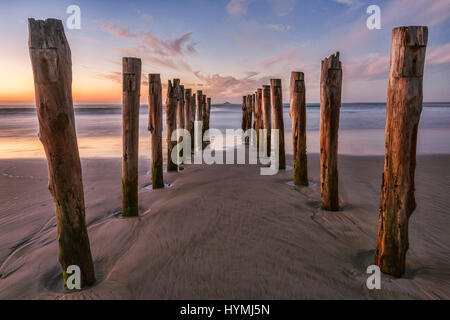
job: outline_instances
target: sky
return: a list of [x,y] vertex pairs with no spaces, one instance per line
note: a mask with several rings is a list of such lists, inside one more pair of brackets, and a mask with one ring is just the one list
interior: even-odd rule
[[[404,25],[427,25],[429,31],[424,80],[424,102],[450,101],[450,0],[215,0],[115,1],[111,0],[81,1],[70,0],[10,1],[0,0],[0,38],[2,42],[0,53],[0,105],[34,103],[34,84],[27,42],[28,38],[27,19],[59,18],[64,22],[66,35],[72,51],[73,81],[73,99],[76,104],[121,103],[121,63],[124,55],[142,58],[143,78],[141,92],[141,103],[147,103],[148,90],[147,73],[160,73],[165,88],[169,79],[180,78],[185,87],[200,90],[212,97],[212,103],[240,103],[243,96],[270,82],[270,78],[282,78],[283,100],[287,103],[290,74],[293,70],[305,72],[307,102],[319,102],[320,61],[336,51],[340,52],[343,68],[343,102],[385,102],[386,98],[392,28]],[[71,4],[79,6],[81,13],[81,29],[70,30],[65,23],[70,15],[66,11]],[[370,15],[366,10],[372,4],[380,7],[381,29],[369,29],[365,24]]]

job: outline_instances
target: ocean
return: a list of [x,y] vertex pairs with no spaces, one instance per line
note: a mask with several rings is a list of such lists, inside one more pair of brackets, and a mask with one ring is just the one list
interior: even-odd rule
[[[339,136],[339,153],[350,155],[384,155],[385,147],[384,137],[385,133],[386,103],[345,103],[341,105]],[[78,141],[81,158],[102,158],[121,157],[121,105],[75,105],[75,113]],[[38,131],[38,123],[34,106],[0,106],[0,159],[28,158],[45,157],[43,149],[37,135]],[[450,154],[450,103],[424,103],[419,128],[417,154]],[[225,136],[225,129],[238,129],[241,125],[241,105],[237,104],[212,104],[210,127],[221,130]],[[319,104],[307,104],[307,151],[311,153],[319,153],[319,140],[320,108]],[[140,155],[150,159],[150,135],[147,129],[148,118],[146,105],[142,105],[140,112]],[[284,104],[284,114],[286,149],[287,154],[292,152],[291,123],[289,116],[289,106]],[[165,123],[165,113],[163,113],[163,123]]]

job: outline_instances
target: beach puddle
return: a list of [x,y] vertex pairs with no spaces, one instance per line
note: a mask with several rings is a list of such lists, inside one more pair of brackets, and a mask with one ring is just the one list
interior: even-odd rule
[[[151,183],[146,185],[145,184],[144,189],[150,190],[153,190],[152,184]],[[164,189],[167,188],[171,187],[171,184],[164,184]],[[163,188],[159,188],[159,190],[163,190]]]
[[[285,182],[285,183],[290,186],[295,187],[298,185],[295,185],[294,181],[292,180],[288,181]],[[308,182],[308,187],[312,187],[316,186],[316,183],[315,183],[311,181]]]

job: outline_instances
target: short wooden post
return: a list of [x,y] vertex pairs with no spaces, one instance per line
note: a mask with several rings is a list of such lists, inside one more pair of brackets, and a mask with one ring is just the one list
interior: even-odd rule
[[321,171],[321,194],[322,208],[326,210],[335,211],[339,211],[338,176],[338,134],[341,99],[342,77],[342,68],[339,59],[339,51],[336,54],[324,59],[321,68],[320,93],[320,108],[321,112],[320,123],[320,149]]
[[164,188],[163,175],[163,166],[162,143],[162,88],[160,74],[149,74],[149,106],[148,110],[149,114],[149,118],[148,129],[151,133],[152,151],[151,150],[152,158],[152,189]]
[[53,197],[58,235],[59,255],[65,286],[68,277],[67,268],[71,265],[79,265],[81,272],[81,286],[85,287],[94,284],[95,276],[86,224],[82,172],[77,142],[71,87],[72,83],[72,71],[71,52],[65,36],[62,21],[54,19],[40,20],[28,19],[29,33],[29,50],[34,78],[36,108],[39,124],[39,138],[43,145],[46,154],[48,169],[48,188]]
[[260,139],[260,131],[263,127],[262,118],[262,89],[258,88],[257,91],[256,95],[255,112],[255,128],[257,145],[257,149],[259,152],[261,142]]
[[375,254],[375,262],[383,272],[399,278],[405,271],[405,257],[409,247],[408,236],[408,221],[416,206],[414,193],[415,185],[416,150],[418,126],[422,109],[423,93],[423,76],[425,56],[428,37],[428,28],[424,26],[412,26],[408,27],[399,27],[392,30],[392,38],[387,103],[385,164],[382,182],[377,247]]
[[262,92],[262,111],[263,129],[265,129],[266,133],[264,144],[264,148],[265,148],[267,153],[266,156],[270,158],[271,152],[271,116],[271,107],[270,90],[270,86],[268,85],[263,85]]
[[166,105],[166,126],[167,134],[166,138],[167,146],[167,172],[178,171],[178,165],[172,161],[172,151],[176,146],[176,141],[171,140],[172,133],[176,128],[176,114],[178,99],[178,95],[177,88],[180,82],[174,79],[174,85],[169,79],[168,83]]
[[138,216],[139,212],[138,203],[138,166],[139,126],[140,89],[141,75],[141,60],[137,58],[124,57],[123,60],[123,95],[122,118],[122,138],[123,146],[122,169],[122,215],[126,217],[134,216]]
[[290,89],[290,115],[292,122],[293,155],[293,164],[294,184],[299,185],[308,186],[307,162],[306,145],[306,96],[304,78],[304,72],[291,72]]
[[282,98],[282,94],[281,79],[271,79],[270,93],[271,93],[272,114],[273,118],[273,128],[279,130],[279,144],[278,153],[279,169],[284,171],[286,167],[285,160],[285,154],[284,131],[283,108]]
[[247,112],[246,105],[247,97],[245,96],[243,96],[242,103],[242,118],[241,127],[243,132],[247,131],[246,130],[247,120]]

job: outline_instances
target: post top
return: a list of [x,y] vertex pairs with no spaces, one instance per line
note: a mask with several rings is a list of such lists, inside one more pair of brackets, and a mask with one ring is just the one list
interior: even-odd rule
[[280,88],[281,84],[281,79],[270,79],[271,86],[279,86]]
[[394,38],[399,37],[403,38],[405,45],[412,47],[423,47],[427,45],[428,37],[428,26],[401,26],[393,29],[392,32],[392,37]]

